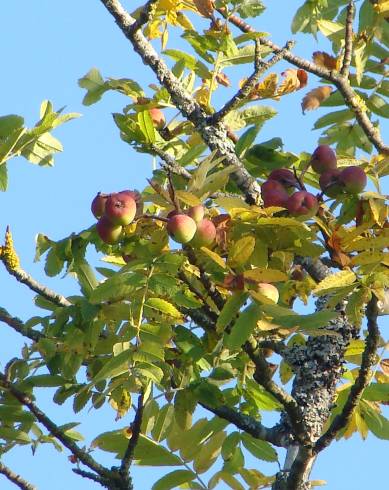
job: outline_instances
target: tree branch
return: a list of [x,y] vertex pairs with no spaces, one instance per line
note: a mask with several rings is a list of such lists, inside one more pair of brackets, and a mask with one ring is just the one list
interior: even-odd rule
[[119,472],[124,481],[131,483],[131,478],[129,474],[130,467],[132,463],[134,451],[139,439],[139,437],[141,430],[142,419],[144,406],[143,402],[144,400],[144,395],[142,391],[138,398],[138,403],[133,423],[131,424],[132,434],[130,438],[129,442],[124,455],[121,462],[121,466]]
[[186,179],[190,179],[192,177],[191,173],[179,164],[171,155],[157,147],[157,146],[152,144],[150,146],[153,152],[157,154],[165,163],[161,165],[165,170],[169,171],[174,174],[182,176]]
[[223,156],[225,165],[233,165],[236,170],[231,175],[235,182],[243,191],[250,203],[257,203],[260,199],[260,186],[250,174],[236,155],[234,145],[227,135],[227,129],[223,124],[209,125],[205,113],[197,101],[184,89],[179,81],[169,69],[150,43],[139,30],[132,31],[131,27],[135,21],[123,7],[119,0],[101,0],[102,3],[115,19],[116,23],[133,46],[135,51],[140,55],[144,63],[150,67],[154,72],[161,85],[165,87],[171,97],[173,102],[180,111],[194,126],[210,149]]
[[[259,54],[256,54],[255,61],[255,72],[247,79],[242,87],[220,110],[209,117],[209,124],[216,124],[224,118],[229,113],[238,107],[250,94],[261,76],[270,68],[284,58],[286,52],[290,50],[294,44],[292,41],[288,41],[284,48],[273,56],[268,62],[259,63],[257,58]],[[259,45],[258,40],[256,46]]]
[[37,342],[44,336],[39,332],[35,331],[27,327],[20,319],[16,317],[12,317],[8,311],[0,306],[0,321],[7,324],[17,332],[35,342]]
[[35,279],[21,268],[19,258],[14,248],[12,236],[9,227],[7,227],[4,246],[0,247],[0,258],[9,274],[15,277],[17,281],[26,285],[30,289],[37,293],[56,305],[65,307],[67,306],[71,306],[71,303],[63,296],[57,293],[36,281]]
[[[377,128],[375,128],[368,116],[364,108],[359,102],[359,98],[349,83],[348,79],[334,71],[323,68],[305,59],[286,51],[284,59],[292,64],[332,83],[337,87],[349,109],[354,112],[357,121],[366,136],[376,149],[380,153],[387,155],[389,154],[389,146],[384,143]],[[235,15],[228,16],[228,21],[244,32],[257,32],[250,25]],[[278,53],[282,48],[271,41],[263,37],[257,37],[261,44],[270,48],[274,53]],[[217,11],[227,18],[226,9],[221,8]]]
[[371,368],[374,364],[375,356],[379,342],[380,334],[377,322],[378,310],[378,301],[374,294],[367,306],[366,311],[368,333],[364,350],[362,356],[361,366],[357,377],[350,391],[350,393],[341,413],[335,417],[327,432],[320,437],[316,443],[315,448],[315,452],[319,452],[326,448],[333,440],[339,431],[346,427],[352,415],[354,410],[358,404],[364,390],[369,383]]
[[345,47],[342,65],[340,72],[340,75],[348,79],[350,65],[351,63],[353,47],[353,23],[355,11],[355,7],[354,0],[350,0],[347,8],[347,12],[345,28]]
[[202,407],[223,419],[226,420],[234,425],[239,429],[257,439],[267,441],[279,447],[287,447],[289,441],[287,436],[280,429],[280,427],[276,426],[272,428],[268,428],[262,425],[261,423],[249,416],[238,412],[232,408],[225,406],[212,407],[200,402],[199,403]]
[[23,490],[37,490],[37,487],[23,479],[21,476],[14,472],[7,466],[3,464],[0,461],[0,474],[3,474],[7,479],[13,483],[18,487]]
[[118,476],[98,463],[85,451],[79,448],[75,442],[69,437],[43,412],[40,409],[27,394],[21,391],[12,384],[3,373],[0,373],[0,385],[11,393],[21,404],[29,409],[29,410],[43,426],[77,457],[77,459],[90,469],[94,471],[103,478],[110,480],[113,479]]

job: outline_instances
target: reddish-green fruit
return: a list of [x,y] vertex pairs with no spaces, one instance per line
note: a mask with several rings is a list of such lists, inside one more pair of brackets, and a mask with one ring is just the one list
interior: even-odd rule
[[134,199],[134,200],[136,204],[136,213],[135,217],[140,217],[143,213],[143,203],[141,194],[136,190],[133,191],[129,190],[124,190],[119,192],[120,195],[124,194],[129,196]]
[[206,219],[202,219],[197,225],[197,229],[195,234],[193,238],[190,243],[191,245],[195,247],[210,246],[214,241],[216,237],[216,230],[215,226],[212,221]]
[[286,204],[287,209],[292,216],[303,216],[309,218],[313,216],[317,213],[319,206],[316,197],[312,194],[306,191],[299,191],[290,196]]
[[196,223],[200,223],[203,219],[204,218],[205,210],[203,206],[201,205],[197,205],[192,207],[187,211],[187,215],[191,217]]
[[291,188],[298,187],[299,185],[297,180],[294,174],[291,170],[282,168],[281,169],[277,169],[272,171],[269,175],[268,180],[274,180],[280,183],[283,187],[287,188]]
[[261,193],[264,204],[264,207],[278,206],[282,207],[286,207],[286,203],[289,197],[289,196],[285,188],[278,182],[274,180],[267,180],[262,184],[261,189]]
[[108,198],[105,207],[105,215],[113,225],[127,225],[131,223],[134,219],[136,212],[136,203],[132,196],[126,191],[121,193],[111,194]]
[[267,283],[259,283],[257,287],[257,291],[262,295],[268,299],[275,303],[277,303],[279,299],[279,294],[278,290],[274,285]]
[[105,205],[108,198],[108,194],[103,194],[99,192],[95,197],[92,202],[91,205],[91,209],[92,213],[97,219],[101,217],[104,213],[105,209]]
[[190,217],[184,214],[177,214],[169,218],[167,225],[167,230],[170,236],[177,242],[183,244],[188,243],[194,236],[196,232],[197,228],[195,221]]
[[151,108],[150,110],[149,108],[150,115],[153,122],[154,127],[157,129],[162,129],[165,125],[165,117],[162,111],[158,108]]
[[352,194],[357,194],[363,191],[367,183],[367,178],[365,173],[363,169],[359,167],[355,166],[351,166],[342,170],[339,176],[339,180],[344,186],[345,191]]
[[97,232],[102,241],[108,244],[113,244],[118,241],[122,231],[122,226],[118,225],[113,225],[107,217],[104,214],[99,220],[96,225]]
[[342,193],[344,188],[343,184],[339,180],[339,176],[342,172],[338,169],[332,169],[334,170],[329,170],[321,174],[319,180],[319,184],[321,189],[328,197],[335,198]]
[[330,146],[326,145],[319,145],[314,151],[311,158],[311,164],[312,168],[315,172],[320,174],[326,172],[324,171],[332,170],[337,168],[337,161],[336,154]]

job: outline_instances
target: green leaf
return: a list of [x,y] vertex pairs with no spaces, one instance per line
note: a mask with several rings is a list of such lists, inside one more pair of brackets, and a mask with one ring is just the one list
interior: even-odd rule
[[218,332],[222,332],[226,326],[232,322],[236,316],[240,309],[245,303],[248,297],[248,293],[242,292],[236,292],[231,295],[227,300],[220,313],[217,320],[216,327]]
[[359,405],[361,414],[369,429],[374,435],[380,439],[389,440],[389,420],[383,416],[376,410],[370,406],[368,401],[361,400]]
[[26,378],[23,382],[35,387],[55,387],[64,385],[67,382],[61,376],[53,375],[44,374],[40,375],[37,375]]
[[171,404],[166,404],[159,412],[152,431],[152,435],[153,439],[157,442],[163,441],[166,437],[172,422],[174,418],[174,406]]
[[149,110],[138,112],[137,117],[138,123],[146,142],[151,144],[155,142],[156,138],[155,130],[151,116]]
[[237,13],[243,18],[256,17],[260,15],[264,11],[266,7],[261,0],[241,0],[237,2],[235,0],[233,3],[238,5]]
[[243,311],[235,322],[233,326],[230,334],[225,335],[225,340],[224,342],[227,347],[232,350],[237,349],[246,341],[253,332],[256,326],[258,320],[261,314],[260,306],[256,304],[252,304]]
[[192,424],[192,416],[194,412],[196,405],[196,399],[193,394],[190,390],[184,389],[186,390],[181,390],[176,393],[174,401],[174,416],[177,423],[180,428],[184,430],[188,430]]
[[238,157],[241,157],[244,153],[253,143],[261,127],[262,126],[257,124],[245,131],[239,139],[235,146],[235,150]]
[[5,191],[7,190],[8,186],[8,174],[7,163],[2,163],[4,164],[0,165],[0,191],[4,192]]
[[23,136],[26,132],[26,128],[18,128],[6,138],[0,142],[0,165],[4,164],[11,155],[11,154]]
[[109,359],[93,378],[93,383],[96,384],[102,381],[111,377],[116,376],[128,370],[128,364],[131,358],[131,349],[123,350],[120,354]]
[[31,442],[31,440],[27,433],[10,427],[0,427],[0,439],[3,439],[7,441],[13,441],[17,442],[21,444],[27,444]]
[[196,456],[193,463],[193,467],[196,472],[201,474],[207,471],[213,464],[216,460],[220,453],[222,445],[227,434],[223,431],[220,431],[211,436],[209,440],[203,445],[200,452]]
[[109,90],[108,89],[100,73],[96,68],[92,68],[85,76],[79,79],[78,83],[81,88],[84,88],[88,91],[83,100],[83,104],[87,106],[95,103],[100,100],[105,91]]
[[256,439],[254,439],[250,434],[243,433],[241,435],[241,439],[244,446],[247,450],[257,458],[265,461],[274,462],[278,460],[277,452],[275,450],[268,442]]
[[389,383],[373,383],[366,387],[361,398],[372,401],[389,402]]
[[129,298],[131,294],[137,287],[141,287],[145,282],[145,277],[137,273],[117,273],[98,285],[91,293],[89,299],[92,304],[98,304],[102,302],[117,301],[121,299]]
[[374,94],[370,96],[370,97],[366,99],[366,104],[369,109],[376,114],[380,116],[385,118],[389,118],[389,105],[385,100],[384,98],[376,94]]
[[348,109],[344,110],[336,111],[332,112],[323,116],[316,121],[314,125],[314,129],[319,129],[332,124],[344,122],[354,118],[354,113]]
[[172,472],[165,475],[160,479],[152,486],[152,490],[169,490],[180,486],[185,483],[187,483],[195,479],[197,475],[193,472],[188,470],[176,470]]
[[273,318],[272,322],[276,324],[285,328],[290,328],[299,327],[302,329],[307,328],[311,329],[315,329],[326,326],[330,321],[335,319],[340,313],[326,310],[306,315],[285,315],[278,317]]
[[225,122],[231,130],[238,130],[253,124],[262,126],[264,122],[274,117],[278,113],[274,108],[269,106],[256,105],[240,110],[232,111],[224,118]]
[[11,114],[12,115],[0,116],[0,140],[7,137],[17,130],[23,127],[24,123],[24,118],[20,116]]

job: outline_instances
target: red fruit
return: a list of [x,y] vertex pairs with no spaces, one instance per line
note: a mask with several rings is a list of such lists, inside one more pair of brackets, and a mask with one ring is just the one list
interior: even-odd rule
[[105,209],[105,205],[108,198],[108,194],[103,194],[99,192],[95,197],[92,202],[91,205],[91,209],[92,213],[97,219],[101,217],[104,213]]
[[261,189],[261,193],[264,204],[264,207],[278,206],[282,207],[286,207],[286,203],[289,197],[287,192],[284,187],[280,183],[275,180],[267,180],[262,184]]
[[359,167],[355,166],[351,166],[342,170],[339,176],[339,180],[344,186],[345,191],[352,194],[357,194],[363,191],[367,183],[367,178],[365,173],[363,169]]
[[131,197],[135,201],[136,205],[136,213],[135,217],[140,217],[143,213],[143,203],[141,194],[136,190],[133,191],[129,190],[124,190],[119,192],[119,194],[125,194]]
[[107,217],[104,214],[99,220],[96,225],[97,232],[102,241],[108,244],[113,244],[118,241],[122,231],[122,226],[118,225],[113,225]]
[[288,198],[286,206],[289,212],[293,216],[303,216],[307,218],[314,216],[317,212],[319,207],[316,197],[312,194],[306,191],[298,191]]
[[319,184],[322,191],[328,196],[332,198],[336,198],[340,194],[342,193],[344,188],[343,184],[339,180],[339,176],[342,172],[338,169],[332,169],[334,170],[329,170],[321,174],[319,180]]
[[216,228],[212,221],[206,219],[202,219],[197,225],[197,229],[195,234],[193,238],[190,243],[191,245],[195,247],[210,246],[214,241],[216,237]]
[[182,244],[187,243],[193,238],[196,232],[197,228],[195,221],[190,217],[184,214],[177,214],[169,218],[167,225],[167,230],[170,236],[177,242]]
[[162,111],[158,108],[151,108],[150,110],[149,108],[150,115],[153,122],[154,127],[157,129],[162,129],[165,125],[165,117]]
[[281,169],[277,169],[272,171],[269,175],[268,180],[274,180],[278,182],[284,186],[285,188],[292,187],[298,187],[299,185],[297,180],[294,174],[291,170],[282,168]]
[[311,165],[313,170],[317,173],[321,174],[328,170],[332,170],[337,168],[337,161],[336,154],[330,146],[326,145],[319,145],[314,151],[311,158]]
[[191,217],[196,223],[198,223],[202,221],[204,217],[205,211],[204,207],[201,205],[197,205],[192,207],[187,211],[187,215]]
[[111,194],[108,198],[105,207],[105,215],[113,225],[127,225],[131,223],[134,219],[136,212],[136,203],[133,197],[127,193],[129,192],[127,191],[119,193]]

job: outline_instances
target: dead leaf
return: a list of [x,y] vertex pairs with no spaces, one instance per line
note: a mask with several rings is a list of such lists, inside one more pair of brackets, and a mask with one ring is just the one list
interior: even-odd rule
[[205,17],[210,18],[213,16],[214,4],[214,0],[192,0],[195,5],[199,13]]
[[325,99],[326,100],[330,95],[333,89],[329,86],[321,86],[314,89],[307,93],[302,100],[301,104],[303,113],[305,113],[305,111],[309,111],[317,109]]
[[334,57],[330,55],[325,52],[317,51],[318,52],[314,52],[312,56],[314,63],[320,67],[325,68],[329,70],[338,70],[339,68],[340,63],[340,59]]
[[308,79],[308,75],[306,71],[301,69],[288,69],[281,73],[283,77],[284,75],[284,79],[278,88],[275,95],[280,96],[297,91],[298,90],[305,87],[307,84]]

